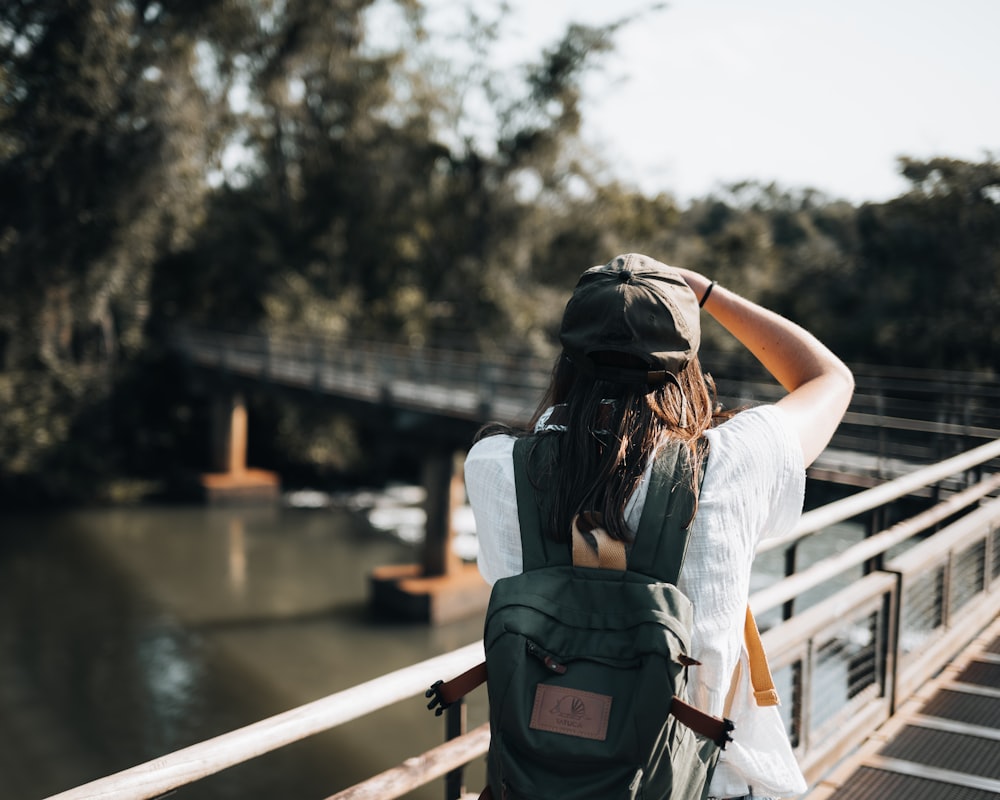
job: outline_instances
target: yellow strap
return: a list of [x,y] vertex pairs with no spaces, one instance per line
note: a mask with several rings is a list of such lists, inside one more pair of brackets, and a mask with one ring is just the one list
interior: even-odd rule
[[[751,681],[753,688],[755,701],[758,706],[770,706],[779,705],[780,701],[775,688],[767,659],[756,623],[749,605],[746,610],[744,630],[744,639],[748,654]],[[728,717],[732,708],[742,668],[741,660],[737,660],[732,676],[724,707],[723,716]]]
[[744,634],[749,660],[750,676],[756,702],[758,706],[774,706],[780,703],[768,662],[760,637],[759,630],[749,605],[746,612]]
[[598,526],[599,521],[588,515],[579,515],[574,518],[572,527],[573,543],[572,557],[574,566],[581,567],[608,569],[622,571],[626,570],[626,560],[625,547],[622,541],[611,538],[603,528]]

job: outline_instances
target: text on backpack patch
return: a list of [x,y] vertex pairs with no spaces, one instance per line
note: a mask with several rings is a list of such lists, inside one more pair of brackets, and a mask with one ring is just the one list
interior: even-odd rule
[[541,683],[537,686],[532,713],[529,724],[531,728],[567,735],[602,741],[606,739],[608,722],[612,700],[611,696]]

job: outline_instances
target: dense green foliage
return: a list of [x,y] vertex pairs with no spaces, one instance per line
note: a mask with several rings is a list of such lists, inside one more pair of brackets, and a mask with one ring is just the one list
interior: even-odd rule
[[[490,351],[547,353],[561,305],[581,269],[623,251],[640,250],[698,269],[806,324],[850,361],[995,370],[1000,289],[1000,164],[934,159],[899,163],[912,188],[891,202],[855,206],[808,191],[745,183],[682,207],[668,195],[649,197],[613,181],[580,138],[582,76],[614,48],[614,33],[629,20],[601,28],[572,26],[518,76],[490,71],[489,53],[503,43],[504,4],[493,19],[470,14],[464,41],[444,47],[424,30],[420,0],[204,0],[168,3],[133,0],[11,0],[0,7],[0,436],[0,492],[69,499],[105,497],[108,477],[126,474],[154,479],[197,462],[201,409],[172,372],[163,338],[175,324],[377,337],[419,346],[460,344]],[[319,413],[269,407],[269,454],[336,472],[357,466],[350,425]],[[368,45],[374,5],[395,8],[400,37],[394,49]]]

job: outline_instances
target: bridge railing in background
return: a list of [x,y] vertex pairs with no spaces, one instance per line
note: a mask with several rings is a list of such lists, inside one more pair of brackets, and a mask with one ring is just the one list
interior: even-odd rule
[[525,421],[531,416],[548,382],[551,364],[532,357],[490,357],[467,351],[416,348],[388,343],[289,336],[221,333],[182,329],[174,333],[174,344],[191,364],[244,377],[376,404],[388,402],[398,407],[472,420]]
[[[751,606],[759,617],[825,584],[859,563],[870,564],[870,573],[766,630],[763,637],[784,703],[782,709],[798,759],[813,783],[940,668],[1000,612],[1000,499],[993,497],[1000,489],[1000,474],[989,474],[939,503],[751,596]],[[476,643],[122,772],[61,793],[50,800],[151,798],[282,746],[420,694],[434,680],[459,674],[482,659],[482,643]],[[1000,456],[1000,441],[994,441],[952,459],[805,514],[795,533],[761,548],[787,547],[828,528],[959,474],[968,476]],[[335,796],[339,800],[399,797],[449,772],[446,796],[451,800],[461,793],[460,766],[485,754],[489,739],[487,726],[483,725]]]
[[[550,378],[551,360],[525,356],[485,355],[467,350],[414,347],[392,343],[289,335],[236,334],[179,327],[172,335],[172,346],[193,364],[246,377],[373,402],[389,400],[405,407],[480,421],[525,422],[533,412]],[[850,409],[834,440],[835,447],[876,453],[879,457],[904,459],[912,464],[934,462],[1000,434],[1000,378],[991,374],[952,372],[853,365],[857,390]],[[770,401],[781,395],[781,389],[748,359],[729,354],[703,354],[703,363],[714,368],[722,400],[730,408]]]

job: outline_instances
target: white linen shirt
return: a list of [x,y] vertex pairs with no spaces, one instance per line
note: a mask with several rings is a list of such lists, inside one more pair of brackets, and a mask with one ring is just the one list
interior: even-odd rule
[[[734,741],[723,751],[709,790],[713,798],[745,795],[751,787],[755,795],[779,797],[803,793],[807,788],[791,749],[777,707],[756,707],[749,681],[743,634],[752,560],[758,542],[765,537],[785,534],[793,528],[801,513],[805,483],[801,446],[783,411],[776,406],[761,406],[741,412],[717,427],[706,431],[710,446],[697,513],[692,527],[685,563],[678,584],[693,604],[692,657],[702,663],[689,672],[689,701],[712,715],[721,716],[736,664],[743,663],[729,716],[735,723]],[[522,558],[512,455],[514,436],[498,435],[482,439],[471,448],[465,463],[465,481],[476,524],[479,543],[478,567],[487,583],[522,572]],[[633,534],[637,528],[647,490],[650,466],[626,509],[626,521]]]

